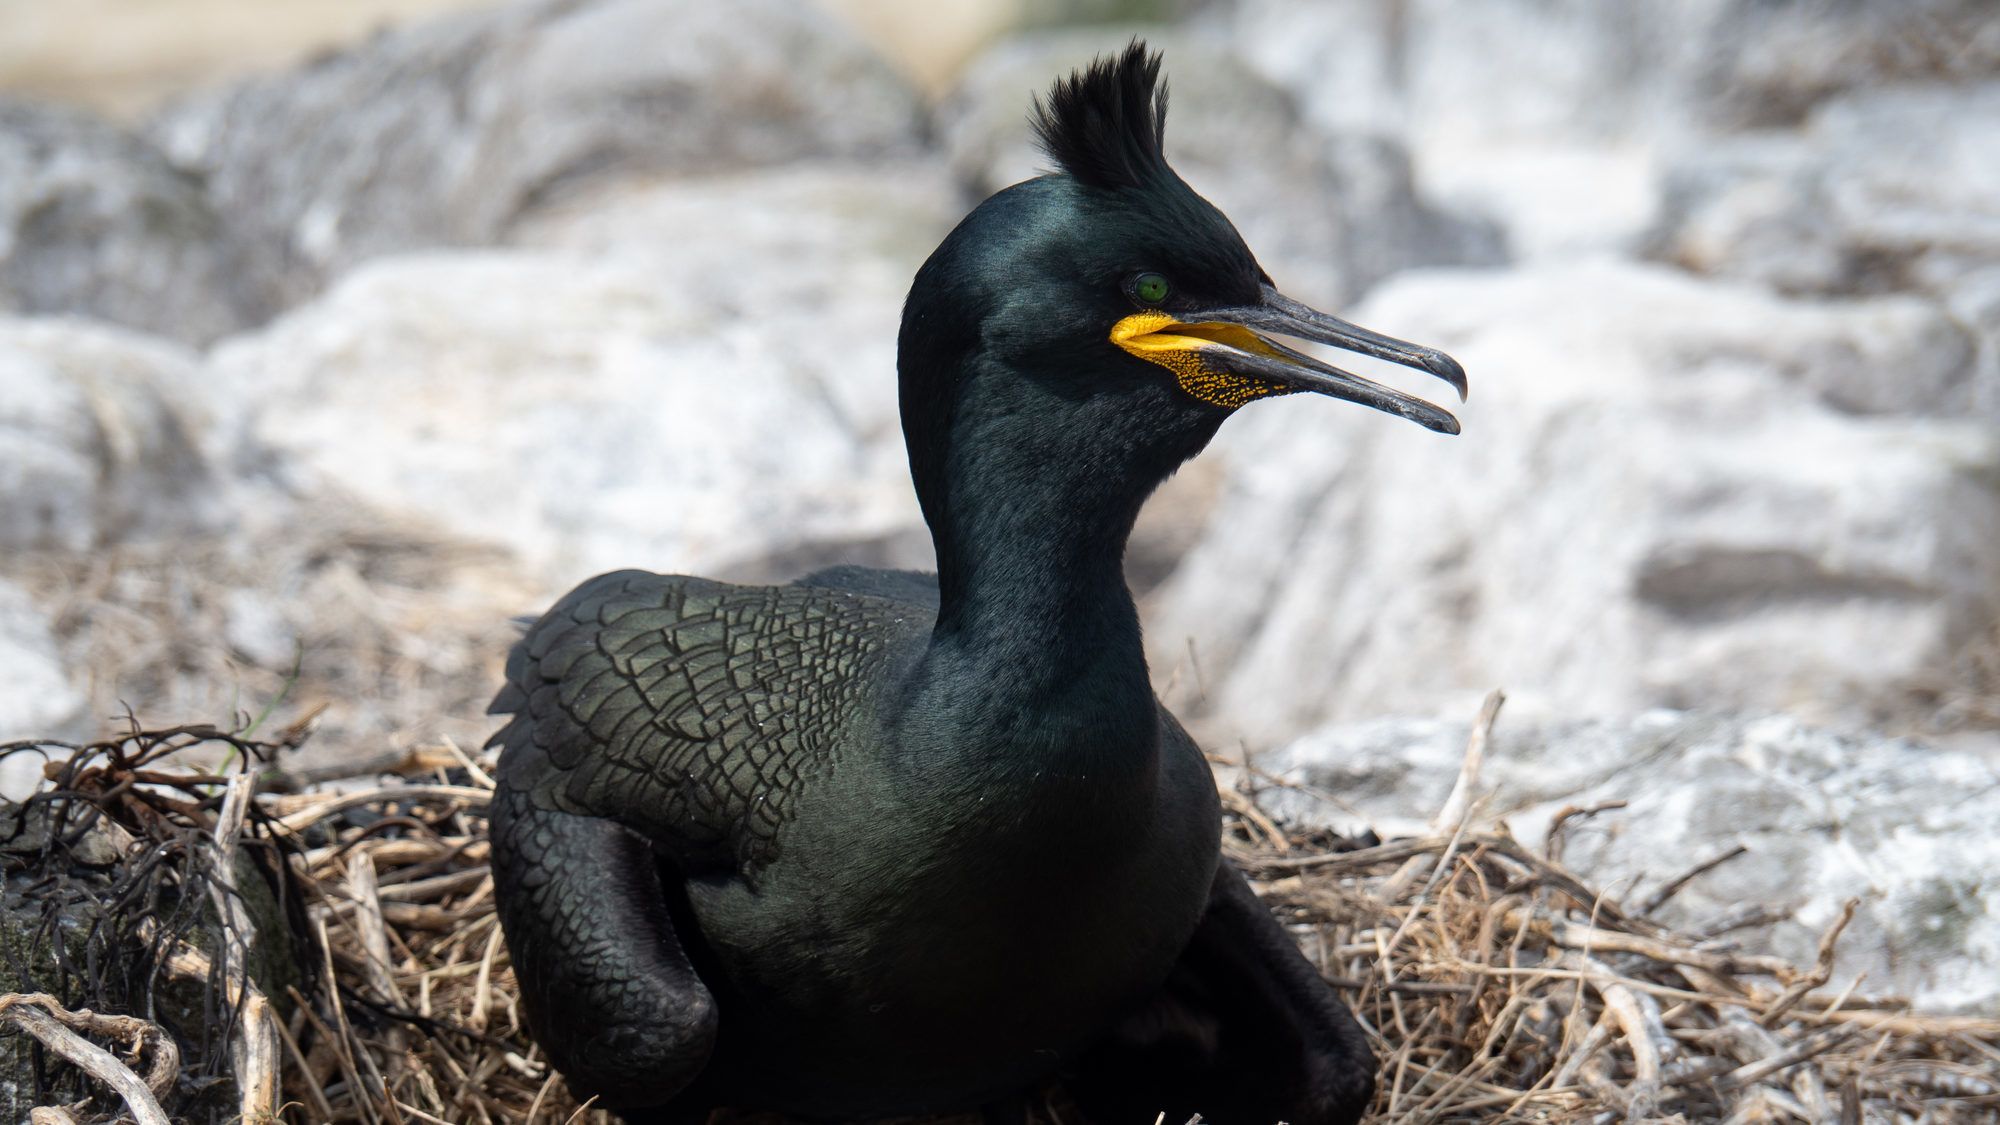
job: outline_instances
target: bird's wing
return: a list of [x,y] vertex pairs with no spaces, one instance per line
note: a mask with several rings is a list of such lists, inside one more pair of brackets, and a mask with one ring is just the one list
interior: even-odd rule
[[597,577],[568,594],[531,627],[509,656],[506,684],[490,710],[513,717],[494,739],[502,745],[500,785],[546,810],[613,820],[643,835],[688,870],[754,871],[771,857],[801,784],[829,766],[829,747],[866,692],[908,607],[850,591],[807,587],[737,587],[694,578],[627,571]]

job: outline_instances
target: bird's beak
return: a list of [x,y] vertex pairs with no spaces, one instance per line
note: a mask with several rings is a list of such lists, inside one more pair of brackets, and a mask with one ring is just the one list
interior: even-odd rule
[[1461,427],[1450,413],[1432,404],[1310,357],[1267,338],[1264,333],[1322,343],[1429,372],[1453,386],[1463,401],[1468,389],[1463,367],[1442,352],[1375,333],[1292,300],[1266,284],[1258,304],[1206,310],[1178,317],[1156,312],[1134,314],[1117,323],[1111,339],[1128,352],[1175,371],[1184,390],[1205,401],[1232,408],[1256,398],[1299,391],[1323,394],[1400,415],[1439,433],[1456,434]]

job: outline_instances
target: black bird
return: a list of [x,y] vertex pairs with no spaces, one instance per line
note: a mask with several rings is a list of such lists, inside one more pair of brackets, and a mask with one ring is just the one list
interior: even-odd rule
[[624,570],[585,582],[535,623],[512,652],[494,712],[508,714],[491,823],[495,894],[532,1031],[571,1085],[636,1120],[697,1121],[718,1105],[838,1119],[973,1109],[1019,1117],[1023,1092],[1058,1074],[1093,1119],[1136,1123],[1200,1112],[1223,1125],[1352,1123],[1371,1098],[1374,1062],[1359,1025],[1219,852],[1219,803],[1203,755],[1151,692],[1121,555],[1142,501],[1247,401],[1305,390],[1344,398],[1456,433],[1449,413],[1275,343],[1266,333],[1322,342],[1420,368],[1465,391],[1463,370],[1444,354],[1368,332],[1280,296],[1225,216],[1185,185],[1163,160],[1160,61],[1139,43],[1056,84],[1033,123],[1057,171],[995,193],[960,223],[915,276],[899,333],[900,406],[915,487],[935,542],[937,575],[838,567],[774,588]]

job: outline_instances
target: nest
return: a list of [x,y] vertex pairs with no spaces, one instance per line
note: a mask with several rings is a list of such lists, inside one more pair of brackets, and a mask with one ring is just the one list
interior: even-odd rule
[[[1497,696],[1477,724],[1458,785],[1425,836],[1377,843],[1301,833],[1277,825],[1240,789],[1224,789],[1227,849],[1372,1031],[1383,1067],[1373,1122],[1627,1121],[2000,1122],[2000,1020],[1916,1013],[1897,1001],[1828,990],[1840,932],[1853,908],[1823,937],[1815,963],[1801,966],[1731,944],[1724,931],[1674,932],[1648,916],[1699,868],[1642,903],[1620,903],[1561,868],[1561,821],[1539,848],[1477,821],[1477,779]],[[346,778],[290,774],[268,762],[298,731],[264,742],[196,727],[71,748],[53,772],[58,784],[39,797],[124,833],[129,856],[171,839],[208,867],[156,865],[157,876],[218,904],[225,948],[205,952],[170,934],[142,934],[163,971],[206,982],[226,1048],[206,1055],[232,1079],[236,1102],[216,1118],[381,1124],[616,1121],[608,1112],[575,1101],[527,1036],[495,913],[482,822],[493,762],[447,742],[370,761]],[[131,1117],[148,1124],[195,1116],[173,1033],[144,1018],[76,1012],[53,994],[0,996],[0,1018],[89,1077],[64,1088],[76,1095],[35,1113],[37,1125]],[[242,969],[266,934],[246,920],[228,853],[245,843],[283,858],[274,870],[287,931],[311,970],[268,998]],[[233,767],[168,773],[157,761],[165,752],[206,749],[234,757]],[[1078,1125],[1054,1090],[1034,1114],[1052,1125]]]

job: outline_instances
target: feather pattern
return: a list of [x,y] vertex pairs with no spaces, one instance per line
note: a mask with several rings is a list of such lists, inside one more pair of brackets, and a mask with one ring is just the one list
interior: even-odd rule
[[527,791],[535,805],[553,811],[609,818],[648,837],[687,867],[752,873],[773,858],[803,776],[830,768],[830,742],[873,682],[886,642],[919,613],[888,599],[823,586],[741,587],[695,578],[625,571],[600,576],[573,590],[532,627],[509,656],[507,685],[492,709],[514,717],[494,738],[508,750],[501,763],[509,786]]

